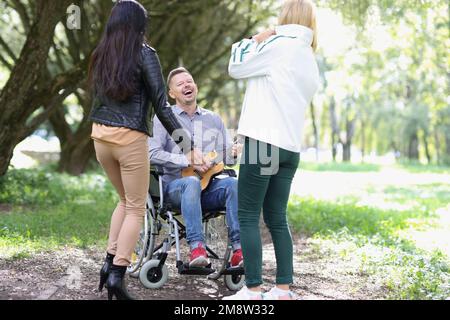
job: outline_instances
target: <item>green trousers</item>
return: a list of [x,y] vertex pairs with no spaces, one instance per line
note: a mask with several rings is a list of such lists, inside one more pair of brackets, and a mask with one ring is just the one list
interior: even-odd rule
[[262,246],[259,225],[260,213],[262,208],[264,221],[271,234],[275,252],[277,266],[276,279],[276,284],[291,284],[293,280],[293,247],[291,235],[288,225],[286,212],[291,184],[299,162],[299,153],[292,152],[250,138],[246,138],[239,171],[238,190],[238,215],[240,226],[240,234],[243,253],[247,288],[256,287],[262,284]]

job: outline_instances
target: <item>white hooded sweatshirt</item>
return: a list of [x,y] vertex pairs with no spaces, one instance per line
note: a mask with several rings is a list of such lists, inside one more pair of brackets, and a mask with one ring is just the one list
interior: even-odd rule
[[305,113],[319,85],[319,73],[313,50],[311,46],[313,39],[313,31],[306,27],[295,24],[283,25],[274,28],[277,34],[258,44],[254,39],[245,39],[233,45],[228,71],[231,77],[237,79],[247,79],[248,81],[239,124],[238,134],[271,144],[286,150],[294,152],[300,152]]

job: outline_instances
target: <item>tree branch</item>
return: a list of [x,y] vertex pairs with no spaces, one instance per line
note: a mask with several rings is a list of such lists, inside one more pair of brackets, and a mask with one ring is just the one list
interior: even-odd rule
[[57,106],[55,111],[49,116],[49,120],[54,131],[56,135],[60,141],[61,145],[65,144],[68,140],[70,140],[73,135],[72,131],[70,127],[65,119],[64,108],[64,104],[61,104],[61,106]]
[[35,93],[35,103],[38,105],[44,106],[44,111],[32,119],[28,125],[22,129],[21,136],[24,139],[35,131],[44,121],[48,119],[57,108],[62,105],[66,97],[73,93],[76,89],[84,84],[85,71],[88,60],[88,58],[86,58],[72,69],[65,73],[59,75],[54,78],[51,83],[44,87],[42,91]]
[[30,30],[31,24],[32,22],[27,12],[26,6],[19,0],[10,0],[12,3],[12,7],[16,10],[19,15],[25,31],[27,34]]
[[28,110],[26,107],[22,114],[23,117],[27,118],[31,115],[33,111],[37,109],[41,106],[46,106],[50,104],[51,97],[60,95],[61,89],[65,93],[70,90],[67,95],[72,93],[83,83],[86,73],[88,58],[86,58],[71,69],[50,79],[48,74],[43,77],[49,80],[45,81],[42,81],[42,85],[37,88],[28,98],[37,107],[33,109],[29,108]]
[[47,120],[52,113],[60,106],[61,106],[64,101],[76,88],[78,84],[75,84],[63,91],[63,93],[54,96],[50,99],[49,104],[45,107],[44,111],[32,119],[30,123],[26,127],[22,128],[21,133],[19,136],[22,141],[24,139],[33,133],[43,122]]
[[[191,71],[197,75],[200,75],[212,64],[216,62],[224,56],[224,55],[231,49],[225,46],[219,53],[213,56],[209,59],[202,59],[202,61],[197,64],[195,64],[196,67]],[[252,23],[253,24],[247,26],[247,28],[236,38],[241,38],[241,39],[247,35],[250,30],[255,26],[256,26],[257,22],[256,21]]]
[[7,61],[6,58],[4,58],[0,53],[0,63],[3,65],[10,71],[12,70],[14,65]]
[[14,63],[18,62],[17,61],[17,57],[16,56],[12,50],[0,35],[0,46],[3,47],[7,54],[13,59]]

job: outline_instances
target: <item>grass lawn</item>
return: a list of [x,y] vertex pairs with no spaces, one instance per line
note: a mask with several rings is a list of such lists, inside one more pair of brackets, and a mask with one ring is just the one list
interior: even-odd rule
[[114,189],[103,175],[96,173],[87,174],[79,178],[55,173],[48,173],[38,170],[12,170],[0,182],[0,201],[8,210],[0,211],[0,258],[13,259],[29,255],[36,251],[51,250],[67,245],[83,248],[95,245],[105,245],[111,213],[115,206],[117,200]]

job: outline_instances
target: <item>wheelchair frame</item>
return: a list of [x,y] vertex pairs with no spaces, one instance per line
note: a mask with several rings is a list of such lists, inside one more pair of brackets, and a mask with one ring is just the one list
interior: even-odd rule
[[[166,260],[171,247],[175,245],[176,251],[176,267],[180,275],[205,275],[212,280],[217,280],[223,275],[225,284],[230,290],[237,291],[244,285],[245,276],[243,267],[231,268],[229,262],[232,251],[232,247],[228,235],[228,226],[226,231],[227,237],[227,241],[225,253],[222,258],[219,253],[217,253],[206,243],[206,248],[209,258],[219,260],[223,260],[218,269],[216,270],[212,268],[211,264],[206,267],[189,267],[189,263],[183,263],[181,258],[180,241],[186,237],[186,228],[176,217],[182,214],[180,212],[172,211],[171,207],[164,203],[164,198],[162,182],[163,170],[157,166],[153,166],[155,170],[150,170],[150,183],[151,187],[147,199],[147,206],[143,229],[138,243],[136,247],[135,252],[137,258],[136,262],[129,266],[128,273],[132,276],[138,276],[141,282],[146,288],[155,289],[162,287],[168,279],[168,269],[166,264]],[[224,218],[225,214],[224,210],[216,210],[218,211],[203,212],[204,234],[208,235],[208,227],[211,219]],[[162,225],[161,218],[167,226],[168,225],[169,232],[161,243],[156,243],[156,240],[162,230]],[[158,180],[158,189],[156,193],[153,189],[152,180]],[[229,176],[233,176],[234,170],[226,170]],[[157,208],[154,203],[158,203]]]

